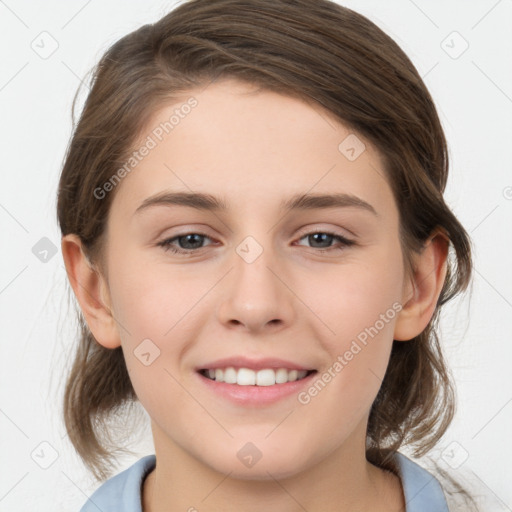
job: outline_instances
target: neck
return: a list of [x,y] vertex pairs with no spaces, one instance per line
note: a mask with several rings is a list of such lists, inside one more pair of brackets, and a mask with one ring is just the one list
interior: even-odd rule
[[153,425],[157,466],[147,477],[143,486],[143,512],[159,512],[163,510],[180,510],[192,512],[230,511],[259,512],[266,509],[287,512],[319,511],[326,512],[370,511],[374,512],[405,511],[405,504],[401,485],[397,476],[374,466],[366,460],[364,442],[354,443],[349,440],[342,446],[306,469],[285,478],[274,478],[271,471],[257,480],[232,477],[231,472],[221,473],[205,464],[177,445],[160,436],[157,428]]

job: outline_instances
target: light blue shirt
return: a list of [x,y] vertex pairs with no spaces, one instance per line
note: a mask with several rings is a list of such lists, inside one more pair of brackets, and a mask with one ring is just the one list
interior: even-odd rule
[[[142,512],[141,499],[141,488],[145,477],[154,469],[156,462],[156,455],[148,455],[139,460],[127,469],[106,481],[94,492],[81,509],[80,512]],[[414,462],[402,454],[396,453],[394,459],[397,465],[403,488],[406,505],[406,512],[449,512],[447,504],[441,486],[434,476]]]

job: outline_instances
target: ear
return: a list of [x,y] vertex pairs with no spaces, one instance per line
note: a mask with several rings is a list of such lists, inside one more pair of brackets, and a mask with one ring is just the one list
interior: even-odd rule
[[88,326],[97,342],[107,348],[115,348],[121,345],[116,323],[110,308],[110,298],[108,292],[108,285],[105,279],[101,274],[89,261],[83,250],[80,238],[74,234],[70,234],[63,237],[61,241],[61,248],[68,278]]
[[433,314],[446,277],[447,267],[447,260],[449,245],[449,238],[441,231],[435,231],[425,243],[421,253],[416,256],[414,263],[414,275],[406,281],[402,298],[403,309],[399,313],[395,326],[394,339],[398,341],[405,341],[410,340],[420,334],[428,324]]

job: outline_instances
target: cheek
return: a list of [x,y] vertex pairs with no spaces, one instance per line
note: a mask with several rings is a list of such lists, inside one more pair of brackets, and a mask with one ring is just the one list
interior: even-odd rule
[[306,389],[297,397],[304,413],[303,418],[322,418],[322,431],[328,432],[332,442],[341,444],[351,432],[355,431],[367,415],[381,386],[387,367],[393,340],[393,329],[396,312],[387,302],[362,294],[353,297],[341,307],[330,310],[332,314],[326,316],[336,335],[323,335],[320,339],[324,350],[329,356],[327,362],[318,372],[310,387]]
[[135,261],[132,263],[126,262],[112,273],[112,283],[115,283],[112,295],[116,318],[121,325],[120,332],[121,337],[125,343],[130,345],[139,343],[146,338],[154,339],[155,343],[160,344],[172,337],[175,332],[181,330],[185,317],[187,321],[194,316],[194,308],[211,284],[198,276],[191,275],[184,279],[177,270],[169,268],[162,270],[162,262],[158,265],[139,264]]
[[153,417],[165,417],[167,413],[166,409],[161,410],[162,393],[168,397],[172,397],[173,407],[186,407],[190,398],[173,377],[179,378],[179,362],[194,336],[190,329],[200,324],[199,316],[201,308],[195,307],[211,285],[203,276],[196,275],[184,278],[175,270],[162,271],[162,265],[141,264],[137,259],[125,257],[121,265],[113,266],[110,274],[112,302],[126,364],[134,390],[143,405]]
[[376,254],[373,264],[349,266],[337,269],[324,277],[327,288],[322,293],[310,294],[312,309],[322,321],[316,335],[329,359],[319,375],[315,386],[302,397],[301,403],[317,402],[314,407],[326,407],[333,412],[333,421],[347,420],[350,415],[355,423],[360,420],[361,414],[369,409],[380,387],[385,374],[393,341],[394,326],[401,307],[399,300],[402,284],[402,269],[399,253]]
[[[321,336],[329,348],[329,352],[349,349],[352,340],[357,340],[363,344],[372,340],[381,340],[383,344],[391,342],[394,324],[396,319],[402,285],[401,266],[380,263],[377,257],[375,264],[346,266],[325,276],[326,287],[323,294],[316,294],[314,302],[318,315],[324,322],[331,332],[331,336]],[[390,262],[383,256],[381,262]]]

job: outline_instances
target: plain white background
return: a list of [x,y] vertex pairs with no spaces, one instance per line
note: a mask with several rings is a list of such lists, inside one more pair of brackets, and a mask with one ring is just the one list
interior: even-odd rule
[[[65,367],[69,364],[69,351],[75,342],[73,310],[67,307],[66,277],[60,252],[60,234],[56,223],[55,200],[60,168],[71,131],[71,101],[80,82],[110,44],[145,23],[156,21],[176,4],[170,1],[24,1],[0,0],[0,120],[1,154],[0,219],[2,246],[0,272],[1,355],[0,360],[0,427],[1,437],[0,510],[14,512],[34,510],[53,512],[78,510],[96,486],[80,462],[66,436],[60,416]],[[451,170],[446,199],[474,240],[475,273],[472,292],[448,305],[440,323],[443,344],[457,384],[459,400],[458,414],[445,438],[430,456],[456,476],[466,480],[475,491],[486,496],[481,501],[483,509],[494,512],[512,510],[510,477],[512,410],[512,277],[510,258],[512,247],[512,32],[512,1],[349,0],[339,2],[365,15],[395,39],[413,61],[435,99],[450,148]],[[134,455],[120,459],[119,471],[153,449],[148,429],[133,440]]]

